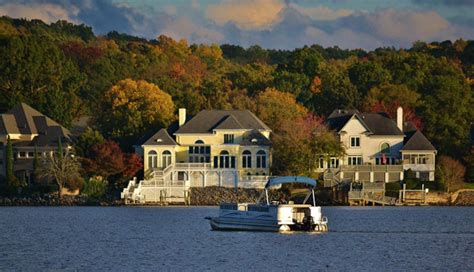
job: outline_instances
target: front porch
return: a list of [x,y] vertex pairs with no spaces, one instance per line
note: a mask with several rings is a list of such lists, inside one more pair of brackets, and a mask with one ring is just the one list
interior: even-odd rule
[[404,170],[403,165],[342,165],[336,168],[330,168],[323,172],[324,187],[333,187],[344,183],[355,182],[367,182],[371,183],[378,182],[385,182],[385,183],[403,180]]

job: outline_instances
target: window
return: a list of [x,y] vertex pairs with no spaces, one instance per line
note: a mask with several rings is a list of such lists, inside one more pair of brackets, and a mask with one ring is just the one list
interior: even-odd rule
[[250,151],[246,150],[242,153],[242,167],[245,168],[251,168],[252,166],[252,155]]
[[256,167],[259,168],[266,168],[266,152],[262,150],[261,150],[257,152],[256,161]]
[[189,158],[189,162],[193,163],[205,163],[203,162],[209,163],[210,161],[210,146],[205,146],[200,144],[204,144],[204,142],[200,140],[199,140],[195,142],[195,144],[199,144],[199,146],[189,146],[188,152]]
[[28,152],[28,156],[29,158],[33,158],[34,156],[34,152]]
[[224,143],[226,144],[230,144],[234,143],[234,135],[232,134],[224,134]]
[[339,166],[339,159],[335,158],[330,158],[330,163],[329,168],[338,168]]
[[157,152],[153,150],[152,150],[148,152],[148,168],[156,168],[157,166],[157,158],[158,160]]
[[349,156],[348,159],[348,165],[362,165],[362,157],[360,156]]
[[21,151],[18,153],[18,157],[21,158],[25,158],[27,153],[23,151]]
[[235,156],[230,156],[228,151],[227,151],[224,150],[220,152],[219,157],[214,157],[214,168],[218,168],[216,166],[217,164],[219,168],[236,168],[236,161]]
[[353,147],[360,147],[360,137],[356,136],[352,136],[354,137],[350,137],[350,146]]
[[165,168],[171,164],[172,156],[171,152],[167,150],[165,150],[164,152],[163,150],[162,157],[162,167]]
[[319,158],[319,168],[324,168],[324,158]]
[[380,152],[380,153],[385,154],[390,154],[390,145],[388,143],[384,143],[381,145]]

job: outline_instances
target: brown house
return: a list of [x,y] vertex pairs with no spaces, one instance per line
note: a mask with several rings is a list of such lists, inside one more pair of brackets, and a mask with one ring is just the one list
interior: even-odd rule
[[70,148],[71,139],[69,131],[51,119],[24,103],[20,103],[9,111],[0,115],[0,176],[6,176],[6,149],[8,136],[13,144],[14,169],[14,174],[21,180],[28,182],[30,181],[33,168],[34,151],[38,151],[38,156],[45,156],[58,148],[58,143],[60,138],[64,148]]

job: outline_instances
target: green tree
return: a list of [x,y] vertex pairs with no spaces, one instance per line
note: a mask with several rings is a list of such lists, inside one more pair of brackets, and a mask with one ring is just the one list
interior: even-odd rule
[[351,82],[356,86],[358,90],[364,97],[372,87],[388,83],[391,79],[390,73],[379,64],[374,61],[363,61],[354,63],[349,69],[348,72]]
[[10,188],[11,187],[16,183],[15,181],[16,179],[13,172],[13,165],[14,161],[13,154],[13,149],[12,142],[9,136],[7,136],[6,156],[6,176],[7,184]]
[[85,157],[89,157],[90,155],[90,151],[91,147],[97,144],[101,144],[105,142],[104,138],[100,132],[91,128],[92,127],[87,127],[84,131],[79,137],[75,145],[75,150],[78,156]]

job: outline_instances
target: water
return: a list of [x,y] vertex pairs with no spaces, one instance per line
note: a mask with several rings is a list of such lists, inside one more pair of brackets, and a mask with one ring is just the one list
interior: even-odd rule
[[474,270],[474,208],[464,207],[408,207],[404,208],[372,207],[322,207],[329,220],[330,232],[325,234],[296,233],[290,234],[243,232],[223,232],[211,231],[208,223],[203,217],[217,214],[217,207],[143,207],[2,207],[0,211],[0,270],[77,270],[81,271],[100,270],[158,270],[162,271],[173,270],[273,270],[357,270],[361,271],[414,270]]

